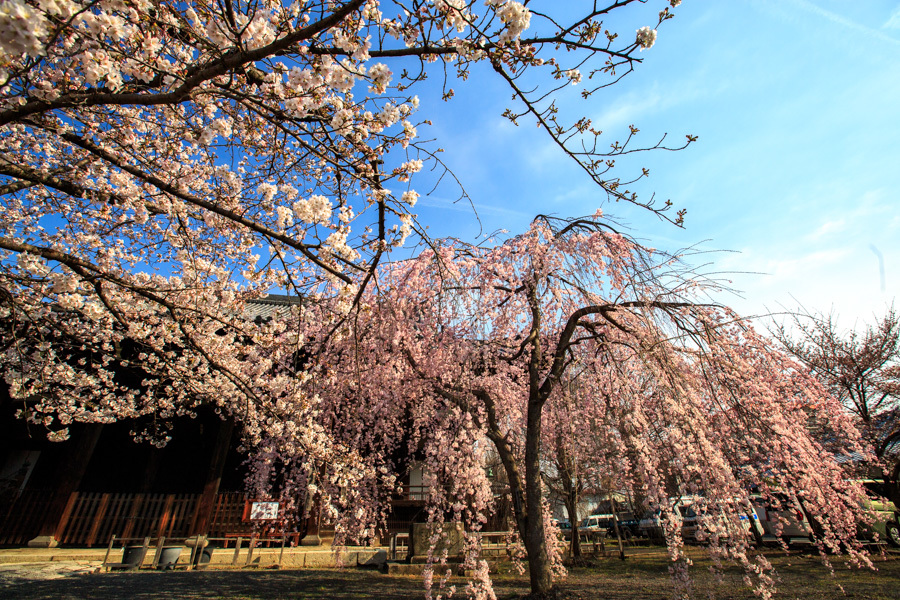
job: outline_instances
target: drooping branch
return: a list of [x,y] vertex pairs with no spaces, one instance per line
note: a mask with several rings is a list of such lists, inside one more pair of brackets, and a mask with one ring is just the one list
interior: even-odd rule
[[595,314],[603,317],[612,324],[625,333],[631,333],[627,327],[616,321],[612,315],[618,311],[633,308],[657,309],[667,311],[695,306],[694,304],[679,302],[645,301],[629,301],[611,304],[583,307],[573,312],[568,318],[556,342],[551,366],[539,389],[540,396],[544,399],[548,397],[552,390],[553,385],[559,380],[564,370],[566,354],[570,346],[573,336],[581,325],[581,321],[584,317]]

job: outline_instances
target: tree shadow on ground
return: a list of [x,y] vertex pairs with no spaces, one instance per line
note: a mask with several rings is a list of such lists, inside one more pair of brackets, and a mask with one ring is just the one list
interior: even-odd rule
[[[425,596],[422,576],[389,576],[370,570],[329,570],[266,570],[167,572],[119,572],[71,576],[54,580],[23,579],[9,585],[0,585],[0,598],[31,600],[46,599],[75,600],[133,600],[164,599],[193,600],[223,598],[234,600],[318,599],[357,600],[375,598],[418,600]],[[900,587],[900,561],[897,556],[872,556],[877,570],[849,568],[846,559],[834,559],[833,574],[816,555],[778,555],[768,555],[777,570],[779,594],[775,598],[810,600],[897,600]],[[599,560],[590,567],[574,568],[559,587],[559,600],[664,600],[672,597],[674,589],[668,573],[666,557],[634,556],[623,562],[616,560]],[[711,594],[720,600],[753,600],[757,597],[744,583],[742,569],[728,567],[715,578],[708,571],[709,561],[698,557],[692,570],[694,598],[706,598]],[[496,575],[494,586],[498,599],[523,598],[528,592],[528,576]],[[449,584],[456,584],[458,598],[466,581],[454,578]]]
[[53,598],[69,600],[132,600],[170,598],[185,600],[220,598],[255,600],[272,600],[286,598],[297,600],[332,598],[336,600],[357,600],[361,598],[376,598],[419,599],[423,597],[422,578],[399,578],[355,571],[325,571],[293,570],[289,571],[244,571],[154,572],[95,574],[40,581],[21,581],[0,590],[0,596],[25,600]]

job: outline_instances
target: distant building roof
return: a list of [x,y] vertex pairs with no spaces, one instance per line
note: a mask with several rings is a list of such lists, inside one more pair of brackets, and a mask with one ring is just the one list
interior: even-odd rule
[[296,296],[291,296],[279,294],[270,294],[264,297],[248,301],[245,310],[245,314],[253,320],[267,320],[279,314],[283,314],[288,312],[290,307],[294,305],[298,305],[302,302],[303,298]]

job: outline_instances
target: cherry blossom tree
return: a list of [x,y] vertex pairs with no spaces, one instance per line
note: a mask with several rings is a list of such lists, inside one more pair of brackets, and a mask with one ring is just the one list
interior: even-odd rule
[[787,324],[777,326],[774,333],[778,339],[791,354],[806,364],[840,402],[853,419],[876,458],[883,463],[895,486],[900,474],[900,364],[900,318],[892,307],[872,325],[867,325],[862,332],[844,331],[839,325],[835,315],[797,315]]
[[548,492],[562,499],[571,528],[570,555],[575,562],[582,558],[579,528],[580,515],[578,509],[583,494],[591,479],[590,472],[596,461],[587,459],[581,450],[590,445],[584,444],[594,438],[576,426],[578,419],[571,414],[583,405],[575,395],[576,389],[569,383],[567,393],[559,395],[561,401],[558,406],[550,405],[549,410],[564,411],[565,415],[551,417],[545,442],[546,452],[545,462],[550,466],[541,473]]
[[[481,463],[490,443],[503,465],[534,591],[547,593],[560,557],[544,503],[541,476],[543,435],[562,417],[548,409],[563,392],[560,384],[577,363],[595,382],[583,407],[615,473],[667,515],[670,551],[677,565],[685,563],[663,481],[677,480],[683,493],[703,492],[711,514],[746,502],[745,484],[763,478],[799,492],[820,524],[822,548],[854,547],[856,492],[799,424],[808,412],[821,412],[854,448],[853,430],[819,386],[728,310],[703,302],[704,283],[672,257],[646,250],[597,217],[564,223],[541,217],[528,232],[491,248],[423,239],[414,211],[424,167],[443,169],[436,146],[418,139],[429,115],[414,93],[435,72],[445,74],[445,99],[480,66],[507,84],[515,103],[503,114],[514,123],[533,121],[609,198],[637,204],[678,224],[684,217],[627,190],[635,179],[612,171],[617,157],[636,151],[637,127],[612,142],[587,118],[566,119],[557,101],[569,84],[582,85],[584,98],[593,98],[632,70],[680,2],[621,0],[605,4],[463,0],[176,2],[165,0],[3,0],[0,7],[0,317],[3,329],[0,363],[12,395],[24,400],[23,416],[48,428],[51,439],[64,439],[72,421],[103,422],[142,415],[190,414],[202,402],[238,417],[259,458],[253,481],[266,482],[279,464],[355,539],[369,537],[393,489],[399,456],[421,455],[431,477],[430,518],[463,520],[476,532],[493,500]],[[706,526],[715,553],[747,563],[745,541],[710,517]],[[298,302],[278,310],[277,318],[247,319],[246,303],[275,289],[288,291]],[[474,534],[465,553],[476,575],[470,595],[492,595]],[[414,234],[432,245],[416,259],[391,265],[385,257]],[[616,14],[651,10],[638,30],[616,30]],[[665,138],[642,149],[664,148]]]
[[[295,392],[294,374],[263,377],[283,352],[282,325],[247,323],[245,301],[279,289],[304,300],[298,314],[328,296],[321,319],[341,319],[360,298],[386,253],[421,231],[413,211],[419,194],[413,186],[423,168],[443,169],[436,144],[421,142],[417,130],[427,127],[427,110],[415,94],[431,75],[443,75],[447,97],[478,67],[506,82],[516,100],[506,115],[515,122],[531,119],[611,198],[638,204],[676,222],[683,217],[625,190],[628,181],[610,172],[616,157],[636,150],[634,127],[619,141],[608,140],[586,119],[563,120],[556,99],[567,85],[584,82],[583,96],[592,97],[631,71],[679,2],[657,2],[640,31],[615,31],[614,12],[648,9],[634,0],[570,7],[551,2],[404,0],[174,2],[166,0],[2,0],[0,12],[0,317],[5,325],[1,363],[14,397],[34,399],[27,416],[47,426],[53,439],[64,439],[71,420],[108,420],[140,414],[190,412],[194,403],[210,401],[246,420],[254,437],[271,426],[272,408]],[[139,366],[141,385],[127,389],[108,367],[116,354],[122,368]]]
[[603,391],[595,371],[590,369],[579,371],[576,365],[571,374],[559,383],[560,393],[552,395],[546,408],[547,415],[542,444],[544,451],[542,477],[548,493],[561,499],[571,526],[570,556],[576,565],[582,557],[579,529],[581,518],[588,515],[578,512],[585,492],[596,493],[617,476],[609,470],[615,467],[617,451],[610,452],[608,445],[618,443],[607,435],[612,429],[597,420],[596,406],[592,400],[602,395]]
[[[672,562],[679,568],[689,563],[681,549],[679,518],[669,500],[670,495],[701,495],[701,530],[715,556],[742,562],[762,593],[769,593],[772,583],[763,557],[751,562],[739,517],[749,507],[748,488],[757,483],[766,494],[797,493],[820,526],[817,541],[823,550],[847,550],[858,560],[862,555],[855,537],[860,492],[804,427],[810,412],[830,424],[848,451],[861,449],[857,433],[836,402],[801,366],[782,354],[733,313],[704,299],[712,285],[675,257],[645,249],[597,216],[565,222],[539,216],[528,232],[488,249],[455,241],[388,268],[379,275],[380,295],[366,296],[354,327],[347,327],[327,362],[327,372],[316,389],[341,425],[338,439],[347,446],[407,443],[421,453],[433,478],[432,517],[448,515],[477,530],[489,506],[488,482],[478,464],[485,443],[491,444],[502,462],[510,488],[514,524],[525,548],[532,589],[537,595],[550,592],[561,549],[549,525],[542,473],[548,464],[542,447],[556,432],[576,430],[572,437],[601,450],[602,469],[663,513]],[[573,399],[569,384],[575,374],[588,385]],[[568,397],[577,404],[577,412],[560,410]],[[360,452],[367,456],[386,456],[386,452]],[[372,461],[371,470],[386,468]]]

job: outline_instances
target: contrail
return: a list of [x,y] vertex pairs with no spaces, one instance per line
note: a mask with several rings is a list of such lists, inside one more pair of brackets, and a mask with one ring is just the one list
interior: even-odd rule
[[878,260],[879,264],[880,286],[881,291],[884,292],[886,289],[885,274],[884,261],[883,256],[881,252],[874,244],[870,244],[869,247],[876,256]]

